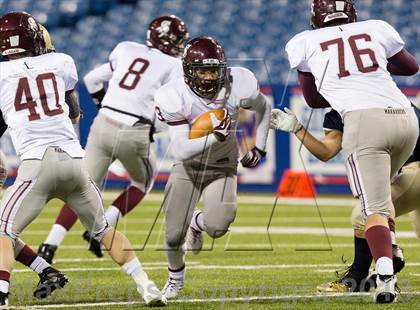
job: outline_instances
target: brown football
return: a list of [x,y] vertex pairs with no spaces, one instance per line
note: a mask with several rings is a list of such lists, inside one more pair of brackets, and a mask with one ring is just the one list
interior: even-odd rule
[[189,137],[190,139],[194,139],[198,138],[203,137],[213,132],[213,127],[210,116],[210,113],[214,113],[216,117],[220,120],[223,120],[225,111],[224,109],[213,109],[215,110],[210,110],[200,115],[191,126]]

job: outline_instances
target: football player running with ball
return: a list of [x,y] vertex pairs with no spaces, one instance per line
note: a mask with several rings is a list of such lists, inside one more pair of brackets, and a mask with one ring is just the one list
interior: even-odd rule
[[[155,156],[150,150],[155,118],[153,98],[155,93],[159,87],[171,80],[182,77],[182,61],[176,57],[181,57],[188,36],[188,31],[183,21],[174,15],[158,16],[150,23],[147,34],[147,45],[127,41],[119,43],[110,54],[108,62],[89,72],[84,79],[87,89],[100,109],[91,127],[86,148],[85,160],[87,172],[101,189],[109,166],[117,159],[123,164],[131,179],[131,184],[116,199],[106,211],[105,215],[108,222],[111,226],[115,226],[120,218],[132,210],[152,188],[155,171]],[[64,205],[44,243],[40,245],[38,253],[48,261],[52,262],[55,252],[67,233],[77,221],[77,216],[68,205]],[[83,235],[84,239],[90,243],[89,249],[98,257],[104,256],[100,245],[87,230]],[[104,90],[104,83],[109,81],[108,91]]]
[[[235,130],[239,108],[257,111],[257,125],[256,144],[241,160],[242,166],[250,168],[255,167],[264,156],[269,126],[271,106],[259,90],[258,83],[253,73],[243,67],[227,67],[223,47],[211,37],[197,37],[188,42],[183,57],[184,78],[172,81],[159,89],[155,96],[157,117],[168,124],[172,149],[177,160],[173,167],[166,187],[163,205],[165,214],[165,249],[168,261],[169,278],[162,292],[166,298],[174,298],[178,296],[183,285],[185,274],[185,250],[191,250],[195,253],[200,252],[202,245],[202,232],[205,231],[211,238],[220,238],[227,232],[236,215],[237,173],[238,149],[235,136]],[[211,128],[209,135],[192,139],[197,134],[189,129],[204,113]],[[195,209],[201,195],[205,206],[202,210]],[[186,233],[189,241],[183,246]]]
[[76,68],[73,59],[68,55],[60,53],[50,53],[44,54],[45,44],[39,24],[31,15],[23,12],[12,12],[0,17],[0,51],[8,60],[0,64],[1,77],[0,82],[1,122],[8,125],[14,146],[21,160],[15,183],[7,189],[0,206],[0,305],[8,305],[9,282],[14,263],[14,251],[17,245],[16,241],[21,233],[38,215],[49,200],[57,198],[67,202],[79,216],[85,228],[92,232],[95,239],[103,244],[109,251],[111,257],[135,281],[138,290],[148,305],[165,305],[166,301],[154,283],[149,280],[133,250],[131,244],[125,236],[112,228],[107,222],[104,213],[100,192],[84,168],[83,157],[84,153],[71,122],[78,122],[80,115],[79,103],[74,94],[74,89],[78,80]]
[[300,80],[311,80],[317,99],[307,103],[314,107],[325,107],[331,105],[341,116],[344,124],[342,144],[348,177],[353,194],[360,199],[363,215],[366,219],[365,234],[369,247],[376,264],[377,278],[374,299],[377,303],[392,303],[395,299],[395,280],[392,257],[392,241],[388,220],[393,207],[390,180],[408,159],[414,149],[419,132],[418,121],[409,101],[397,87],[391,76],[393,70],[397,71],[402,67],[387,68],[388,60],[394,57],[404,58],[405,53],[403,40],[393,27],[381,20],[356,21],[357,14],[352,0],[335,1],[331,0],[312,0],[312,25],[315,30],[302,32],[293,37],[286,45],[286,49],[291,67],[298,70]]

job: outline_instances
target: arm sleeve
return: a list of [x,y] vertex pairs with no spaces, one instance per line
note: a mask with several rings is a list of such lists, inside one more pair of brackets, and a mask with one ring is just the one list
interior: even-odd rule
[[408,76],[415,75],[419,70],[419,66],[414,56],[404,49],[402,50],[390,58],[388,60],[387,69],[391,74],[395,75]]
[[64,78],[65,84],[65,91],[69,91],[75,89],[76,85],[78,81],[78,76],[76,67],[73,59],[69,56],[68,57],[68,58],[65,62]]
[[109,63],[105,63],[87,73],[84,77],[84,81],[87,89],[90,94],[96,93],[103,89],[104,87],[103,83],[109,80],[112,76],[112,72],[111,67]]
[[298,71],[298,77],[305,100],[310,107],[315,108],[323,108],[330,107],[330,105],[326,99],[317,91],[317,88],[315,83],[315,79],[312,73]]
[[171,126],[169,133],[171,142],[172,150],[174,157],[179,160],[185,160],[199,154],[215,143],[217,141],[213,134],[203,137],[195,139],[189,139],[189,135],[190,129],[188,124],[183,124],[175,126]]
[[386,57],[389,59],[390,58],[402,50],[405,44],[403,40],[399,34],[391,25],[384,21],[380,21],[378,24],[379,29],[378,30],[382,36],[383,40],[382,44],[385,49],[386,53]]
[[265,151],[268,134],[269,130],[269,126],[271,113],[271,105],[267,99],[263,94],[259,93],[255,99],[248,100],[241,104],[241,107],[252,110],[256,112],[256,142],[255,146],[260,150]]

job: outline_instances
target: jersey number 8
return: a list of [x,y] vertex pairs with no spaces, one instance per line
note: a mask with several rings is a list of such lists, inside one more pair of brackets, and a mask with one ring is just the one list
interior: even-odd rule
[[[141,74],[145,72],[149,65],[149,61],[146,60],[141,58],[136,58],[131,64],[128,69],[128,71],[123,77],[119,84],[120,87],[129,90],[131,90],[135,88],[139,82],[141,78]],[[131,82],[131,84],[126,84],[128,79],[130,76],[134,76],[134,78]]]

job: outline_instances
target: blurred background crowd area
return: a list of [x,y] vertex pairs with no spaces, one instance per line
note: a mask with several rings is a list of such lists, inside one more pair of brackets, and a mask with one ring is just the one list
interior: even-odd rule
[[[49,29],[57,50],[71,55],[75,60],[81,76],[97,65],[107,61],[108,56],[116,44],[122,41],[129,40],[145,43],[148,24],[154,17],[164,14],[174,14],[182,18],[186,23],[191,37],[202,35],[212,36],[221,42],[231,63],[239,64],[253,70],[263,85],[282,84],[296,84],[296,74],[289,74],[289,67],[284,48],[285,44],[294,34],[310,28],[310,0],[134,0],[0,0],[0,14],[15,10],[23,10],[32,14]],[[358,20],[375,19],[383,19],[395,27],[406,42],[406,48],[420,60],[419,38],[420,34],[420,0],[357,0]],[[397,77],[397,83],[406,86],[420,86],[420,75],[413,77]]]

